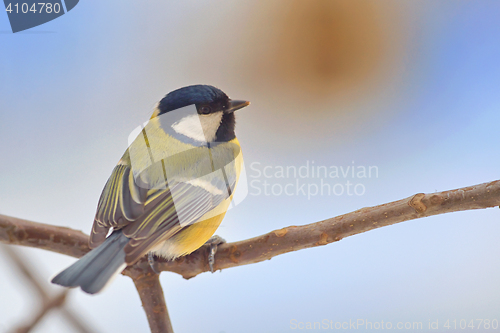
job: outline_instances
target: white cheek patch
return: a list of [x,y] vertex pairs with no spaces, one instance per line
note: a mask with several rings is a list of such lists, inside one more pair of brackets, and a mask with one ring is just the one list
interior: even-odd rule
[[173,124],[172,128],[178,133],[186,136],[197,141],[204,142],[210,142],[214,140],[218,129],[222,120],[222,111],[207,115],[198,115],[198,114],[186,116],[179,121]]

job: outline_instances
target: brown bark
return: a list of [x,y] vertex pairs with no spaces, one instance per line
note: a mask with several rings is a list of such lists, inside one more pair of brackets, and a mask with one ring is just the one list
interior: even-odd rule
[[68,228],[39,223],[4,215],[0,215],[0,242],[11,244],[33,247],[51,251],[79,258],[89,251],[88,244],[88,236],[82,232]]
[[[214,268],[223,269],[260,262],[278,255],[307,248],[324,245],[337,241],[343,238],[378,228],[414,219],[452,212],[500,206],[500,180],[454,190],[426,194],[420,193],[404,199],[377,206],[364,208],[359,210],[319,222],[301,226],[291,226],[276,230],[260,236],[241,241],[219,245]],[[208,270],[208,247],[203,247],[192,254],[171,262],[162,261],[157,264],[156,269],[160,271],[173,271],[188,279]],[[147,265],[143,260],[137,265]]]
[[173,333],[173,329],[170,320],[167,309],[164,294],[159,279],[159,275],[154,273],[149,273],[145,274],[141,274],[132,278],[140,296],[143,307],[147,317],[150,328],[152,333]]

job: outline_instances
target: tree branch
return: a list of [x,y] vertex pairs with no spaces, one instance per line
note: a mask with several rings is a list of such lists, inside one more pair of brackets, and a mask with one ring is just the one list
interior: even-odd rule
[[88,242],[88,236],[82,232],[68,228],[39,223],[0,214],[0,242],[11,244],[38,248],[79,258],[89,251]]
[[92,332],[76,313],[65,307],[66,296],[69,290],[65,290],[57,296],[50,296],[49,292],[46,289],[46,284],[38,279],[34,270],[30,266],[25,258],[12,247],[0,244],[0,249],[4,251],[18,269],[21,274],[26,278],[35,289],[42,301],[42,306],[33,319],[29,321],[29,324],[25,324],[16,330],[16,332],[28,332],[33,329],[42,318],[51,310],[58,307],[67,321],[68,320],[78,332],[84,333],[88,333]]
[[152,333],[173,333],[173,330],[167,309],[163,291],[159,279],[159,275],[152,272],[145,274],[140,274],[134,277],[132,277],[137,290],[141,299],[142,304],[147,316],[148,322]]
[[[281,254],[317,246],[325,245],[343,238],[378,228],[414,219],[452,212],[500,206],[500,180],[453,190],[426,194],[420,193],[404,199],[372,207],[365,208],[326,220],[302,226],[289,226],[251,239],[219,245],[214,269],[223,269],[260,262]],[[40,248],[76,257],[80,257],[89,251],[87,243],[88,237],[81,232],[67,228],[38,223],[11,217],[0,215],[0,242]],[[188,279],[208,270],[208,247],[204,246],[191,254],[173,261],[158,260],[156,269],[160,271],[169,271],[177,273]],[[144,272],[150,271],[146,258],[126,269],[123,274],[132,277],[132,269],[138,269]]]
[[[377,206],[365,208],[346,214],[315,223],[301,226],[291,226],[276,230],[260,236],[241,241],[219,245],[214,268],[218,270],[260,262],[281,254],[299,250],[328,244],[356,234],[410,220],[435,215],[459,211],[488,208],[500,206],[500,180],[454,190],[427,194],[420,193],[404,199]],[[205,246],[192,254],[173,261],[159,260],[156,269],[160,271],[169,271],[177,273],[188,279],[209,270],[208,261],[208,247]],[[147,261],[143,260],[136,264],[141,265],[146,269]]]
[[15,333],[27,333],[31,331],[48,312],[55,308],[61,307],[65,302],[68,291],[69,290],[65,290],[55,297],[47,301],[37,312],[33,319],[28,322],[29,323],[24,325],[16,329]]
[[[365,208],[343,215],[303,226],[290,226],[250,239],[220,245],[216,256],[215,269],[223,269],[260,262],[281,254],[331,243],[343,238],[378,228],[414,219],[452,212],[500,206],[500,180],[454,190],[427,194],[419,193],[408,198],[377,206]],[[80,258],[88,251],[88,237],[80,231],[38,223],[11,217],[0,215],[0,242],[40,248]],[[158,276],[152,270],[144,257],[135,264],[126,268],[123,273],[133,279],[142,301],[152,332],[172,332],[172,329]],[[173,261],[158,260],[156,270],[176,272],[188,279],[208,270],[208,247],[204,246],[192,254]]]

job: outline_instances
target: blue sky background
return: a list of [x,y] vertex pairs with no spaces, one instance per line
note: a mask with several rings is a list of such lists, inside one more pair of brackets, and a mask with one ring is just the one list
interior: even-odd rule
[[[220,87],[233,98],[250,100],[252,105],[237,115],[237,134],[243,149],[249,180],[261,180],[249,165],[296,167],[311,163],[328,166],[378,166],[379,176],[368,179],[349,179],[367,189],[362,196],[255,195],[251,187],[246,200],[229,212],[217,233],[231,242],[249,238],[286,226],[307,224],[362,208],[408,197],[416,193],[440,191],[497,180],[500,167],[498,125],[500,121],[500,3],[496,1],[385,1],[360,3],[378,28],[366,40],[382,40],[373,68],[345,86],[346,77],[333,75],[328,81],[317,81],[301,66],[281,68],[274,48],[285,37],[280,29],[288,4],[279,0],[271,2],[260,1],[164,2],[80,2],[71,12],[47,24],[12,35],[6,14],[0,14],[0,213],[89,232],[102,186],[127,145],[128,134],[148,118],[155,103],[166,93],[185,84],[208,83]],[[426,332],[429,321],[439,321],[440,332],[446,320],[497,319],[500,312],[499,209],[492,209],[449,214],[411,221],[357,235],[329,245],[282,255],[266,262],[200,275],[190,280],[164,271],[161,279],[174,328],[178,332],[289,332],[294,318],[297,322],[366,320],[374,322],[422,322]],[[99,296],[89,296],[79,291],[72,292],[68,302],[97,332],[144,332],[148,324],[131,279],[121,276]],[[7,257],[0,253],[0,332],[22,323],[37,308],[36,297],[13,268]],[[73,258],[36,249],[19,248],[47,283],[52,276],[73,262]],[[71,332],[71,328],[57,312],[47,316],[33,332]],[[281,187],[297,180],[272,178],[267,181]],[[360,26],[353,24],[339,34],[348,34]],[[339,7],[349,23],[349,7]],[[319,179],[299,179],[309,184],[319,183]],[[286,76],[296,70],[300,80]],[[332,185],[346,179],[326,179]]]

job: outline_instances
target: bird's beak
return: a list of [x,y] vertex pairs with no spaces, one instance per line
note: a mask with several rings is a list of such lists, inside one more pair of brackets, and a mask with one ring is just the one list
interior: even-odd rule
[[249,105],[250,103],[251,102],[240,100],[230,100],[229,104],[229,108],[224,111],[226,113],[231,113],[238,110],[243,108]]

